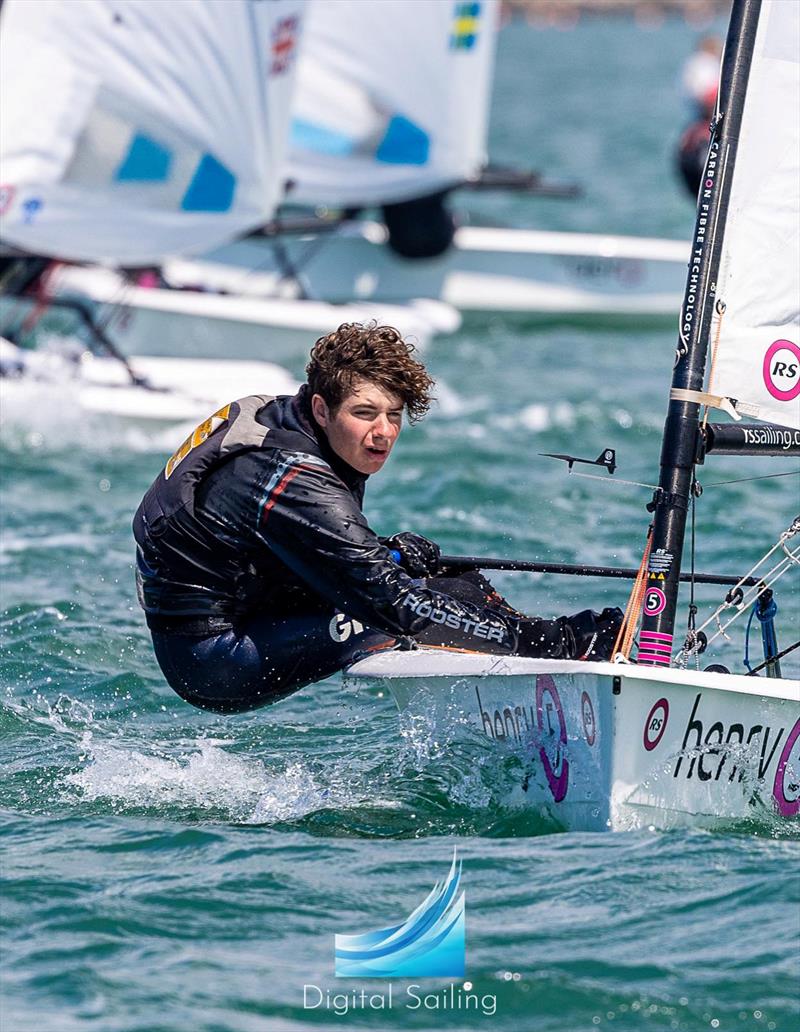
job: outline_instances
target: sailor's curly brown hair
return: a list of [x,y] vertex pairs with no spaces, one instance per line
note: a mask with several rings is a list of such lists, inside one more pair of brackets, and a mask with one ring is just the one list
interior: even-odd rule
[[393,327],[372,322],[368,324],[344,323],[337,330],[318,339],[314,346],[306,369],[310,394],[320,394],[333,411],[339,407],[358,379],[364,379],[401,398],[407,410],[410,422],[415,422],[427,412],[431,402],[430,392],[435,382],[429,375],[423,364],[413,357],[415,346],[404,340],[398,330]]

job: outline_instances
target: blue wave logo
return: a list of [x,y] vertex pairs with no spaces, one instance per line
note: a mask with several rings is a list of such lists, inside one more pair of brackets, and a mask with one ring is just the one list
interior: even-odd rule
[[465,892],[460,893],[461,865],[454,849],[453,860],[445,882],[437,882],[432,891],[402,924],[354,935],[335,934],[335,977],[440,977],[463,978],[465,973]]

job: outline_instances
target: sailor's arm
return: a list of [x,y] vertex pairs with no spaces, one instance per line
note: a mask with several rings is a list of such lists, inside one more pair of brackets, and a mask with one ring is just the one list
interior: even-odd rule
[[[432,633],[436,643],[487,651],[513,653],[533,627],[522,628],[523,624],[551,625],[555,621],[521,621],[490,609],[457,600],[410,578],[392,559],[389,550],[373,533],[349,491],[328,467],[304,464],[302,458],[285,467],[281,477],[267,484],[259,508],[257,537],[287,566],[309,586],[349,616],[393,636],[412,636],[424,641]],[[555,635],[552,644],[543,642],[542,654],[561,654],[560,636]]]

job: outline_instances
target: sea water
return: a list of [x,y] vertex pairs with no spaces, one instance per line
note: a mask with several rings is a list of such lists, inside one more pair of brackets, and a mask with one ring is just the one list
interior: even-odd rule
[[[223,718],[193,710],[170,692],[155,664],[133,589],[130,518],[143,492],[186,429],[149,431],[38,411],[26,425],[3,425],[2,652],[0,656],[3,860],[2,1032],[269,1032],[340,1027],[575,1032],[590,1030],[798,1030],[800,915],[797,836],[765,823],[708,831],[564,834],[546,817],[514,805],[521,772],[509,758],[439,738],[421,721],[404,724],[378,689],[347,690],[336,677],[262,712]],[[367,489],[367,515],[378,532],[412,529],[438,540],[447,552],[630,566],[639,562],[647,524],[648,489],[577,478],[541,451],[594,457],[605,447],[617,448],[618,478],[655,484],[676,328],[510,324],[497,317],[434,343],[427,355],[443,401],[420,427],[405,432],[388,468]],[[697,32],[677,21],[646,29],[624,19],[586,21],[570,32],[513,25],[502,32],[492,124],[492,155],[584,184],[584,198],[569,202],[473,197],[473,212],[514,225],[689,237],[694,211],[672,175],[671,152],[685,116],[676,79]],[[343,980],[334,977],[334,936],[400,924],[446,874],[455,847],[463,865],[467,949],[465,979]],[[797,478],[722,483],[795,468],[789,463],[719,458],[699,471],[706,490],[697,508],[697,567],[742,574],[759,558],[796,514]],[[626,601],[625,582],[499,575],[497,585],[522,609],[552,615]],[[777,588],[780,641],[797,637],[799,585],[788,576]],[[742,620],[723,651],[739,669],[744,646]],[[717,588],[697,591],[702,615],[721,599]]]

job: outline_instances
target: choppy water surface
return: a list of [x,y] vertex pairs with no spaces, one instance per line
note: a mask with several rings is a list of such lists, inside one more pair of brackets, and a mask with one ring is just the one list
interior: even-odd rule
[[[567,834],[507,802],[520,773],[511,757],[492,757],[476,742],[438,740],[425,726],[400,722],[391,701],[374,691],[346,691],[336,678],[266,711],[225,719],[193,710],[172,696],[155,667],[132,589],[130,516],[182,429],[150,433],[39,413],[35,427],[3,426],[1,730],[3,746],[3,1031],[254,1032],[340,1027],[493,1028],[519,1032],[590,1030],[798,1030],[798,840],[767,823],[723,831],[633,832],[614,835]],[[635,565],[643,543],[648,491],[567,476],[544,450],[591,455],[615,446],[623,479],[654,482],[674,337],[672,330],[510,326],[497,319],[436,343],[429,354],[443,402],[423,426],[406,434],[388,472],[369,486],[368,513],[378,531],[413,528],[437,538],[448,551]],[[674,77],[694,33],[676,22],[651,32],[614,19],[565,32],[514,27],[503,34],[493,126],[493,153],[586,183],[586,198],[570,204],[482,198],[480,214],[519,224],[687,237],[693,214],[670,175],[669,152],[683,117]],[[333,976],[333,936],[401,921],[445,873],[455,844],[465,864],[469,980],[482,1006],[458,1006],[433,979],[418,1006],[395,981],[391,1010],[365,1007],[346,990],[388,993],[388,983],[337,984]],[[718,459],[702,473],[708,487],[698,513],[699,567],[729,573],[748,569],[795,514],[798,482],[789,478],[710,486],[764,471],[754,462]],[[625,588],[613,583],[507,575],[497,581],[519,607],[553,613],[625,601]],[[798,588],[787,581],[778,593],[786,642],[798,617]],[[303,1007],[303,985],[342,994],[328,1007]],[[740,629],[730,646],[737,660],[743,649]]]

